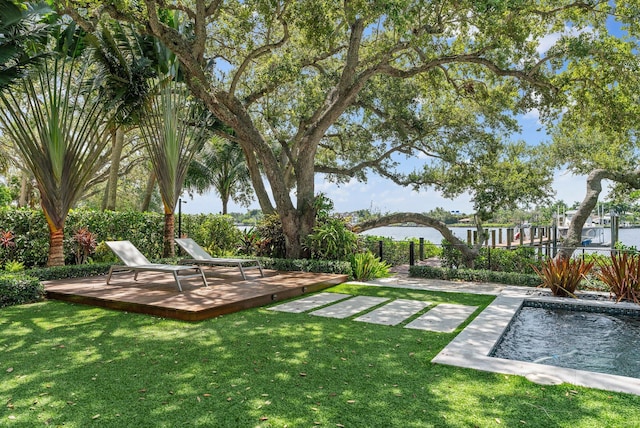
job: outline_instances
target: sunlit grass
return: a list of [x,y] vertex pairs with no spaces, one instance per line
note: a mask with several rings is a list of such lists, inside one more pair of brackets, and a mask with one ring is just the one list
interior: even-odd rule
[[[429,362],[455,335],[375,325],[365,323],[254,309],[194,324],[53,301],[3,309],[0,318],[0,426],[139,427],[213,426],[220,427],[337,427],[377,427],[562,426],[581,427],[626,426],[640,419],[640,397],[570,386],[539,386],[521,378],[433,364]],[[343,293],[486,306],[493,298],[485,296],[346,285],[329,290]]]

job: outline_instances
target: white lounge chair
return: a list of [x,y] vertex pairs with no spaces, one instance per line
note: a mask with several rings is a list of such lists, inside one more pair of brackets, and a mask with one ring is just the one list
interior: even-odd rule
[[261,277],[264,277],[264,273],[259,261],[256,259],[214,258],[191,238],[178,238],[174,240],[180,247],[192,257],[192,259],[185,259],[180,261],[180,263],[199,265],[237,266],[244,280],[247,280],[245,270],[250,269],[258,269]]
[[201,277],[205,286],[209,286],[202,270],[199,266],[191,266],[175,265],[151,263],[130,241],[108,241],[106,243],[109,247],[124,263],[124,265],[114,265],[110,268],[106,282],[108,285],[113,273],[118,273],[128,271],[134,271],[134,280],[137,280],[138,272],[143,271],[167,272],[172,273],[179,290],[183,291],[179,280],[192,277]]

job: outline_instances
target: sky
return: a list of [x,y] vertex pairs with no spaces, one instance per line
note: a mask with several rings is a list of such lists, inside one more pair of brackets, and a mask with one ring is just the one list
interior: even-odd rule
[[[379,213],[404,212],[426,213],[436,208],[470,214],[474,212],[472,203],[468,194],[454,199],[447,199],[434,190],[428,189],[417,192],[395,184],[379,176],[371,174],[366,184],[353,180],[341,186],[324,180],[322,174],[316,174],[316,194],[322,192],[333,201],[335,211],[340,213],[366,209]],[[562,200],[570,206],[575,202],[581,202],[586,193],[586,176],[574,175],[565,170],[555,172],[553,184],[556,200]],[[204,195],[194,195],[193,199],[184,193],[182,212],[191,214],[202,213],[221,213],[222,207],[219,197],[212,191]],[[533,145],[550,139],[541,127],[538,116],[534,111],[518,118],[523,131],[514,139],[523,139]],[[249,209],[260,209],[259,205],[256,201],[248,208],[229,202],[228,212],[245,212]],[[606,194],[607,189],[605,184],[603,194]]]
[[[447,199],[435,190],[429,189],[418,191],[396,185],[390,181],[371,173],[366,184],[353,180],[341,186],[324,180],[322,174],[316,174],[316,194],[322,192],[333,201],[335,211],[340,213],[366,209],[379,213],[408,212],[425,213],[437,208],[469,214],[474,212],[470,196],[466,194],[454,199]],[[582,201],[586,193],[586,176],[575,175],[565,170],[554,173],[553,188],[555,192],[554,200],[562,200],[570,206],[574,203]],[[520,134],[512,136],[513,140],[521,139],[533,146],[550,139],[539,120],[539,114],[534,110],[518,118],[521,128]],[[183,199],[187,203],[181,207],[184,213],[220,213],[222,208],[221,202],[215,193],[212,191],[203,195],[196,195],[192,198],[184,195]],[[542,55],[557,41],[561,34],[555,33],[542,39],[538,49]],[[228,212],[245,212],[249,209],[260,209],[256,201],[248,208],[229,202]],[[620,32],[619,26],[612,20],[607,24],[613,33]],[[606,180],[603,184],[603,195],[607,195],[608,187]],[[566,27],[564,33],[575,33],[574,29]]]

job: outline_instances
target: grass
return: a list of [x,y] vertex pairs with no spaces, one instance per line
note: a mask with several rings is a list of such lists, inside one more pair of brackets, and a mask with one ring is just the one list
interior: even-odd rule
[[[429,332],[318,317],[253,309],[196,324],[51,301],[2,309],[0,320],[0,426],[141,427],[215,426],[220,427],[517,427],[581,427],[630,426],[640,420],[640,397],[566,385],[540,386],[518,377],[431,364],[430,360],[456,335]],[[344,284],[330,290],[335,292],[478,305],[483,309],[493,298],[485,296],[381,288]]]

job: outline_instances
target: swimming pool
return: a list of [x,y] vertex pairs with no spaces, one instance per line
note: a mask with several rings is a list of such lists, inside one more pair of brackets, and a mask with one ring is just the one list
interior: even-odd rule
[[[534,382],[541,384],[559,384],[563,382],[588,387],[640,395],[640,378],[599,372],[584,368],[563,367],[549,364],[554,355],[559,356],[558,351],[528,357],[527,361],[497,357],[493,355],[503,337],[510,328],[511,323],[521,308],[551,305],[564,309],[581,312],[591,312],[630,311],[627,315],[640,314],[638,305],[627,303],[618,303],[577,299],[531,296],[531,289],[520,287],[506,287],[499,296],[439,353],[431,362],[506,374],[521,375]],[[549,326],[541,322],[537,327],[540,331],[551,330]],[[632,343],[637,343],[637,337]],[[571,352],[573,348],[565,352]]]
[[563,305],[525,301],[494,348],[490,356],[513,360],[526,361],[561,367],[640,378],[640,348],[637,343],[640,338],[640,312],[626,309],[594,307],[599,310],[585,311],[574,305]]

